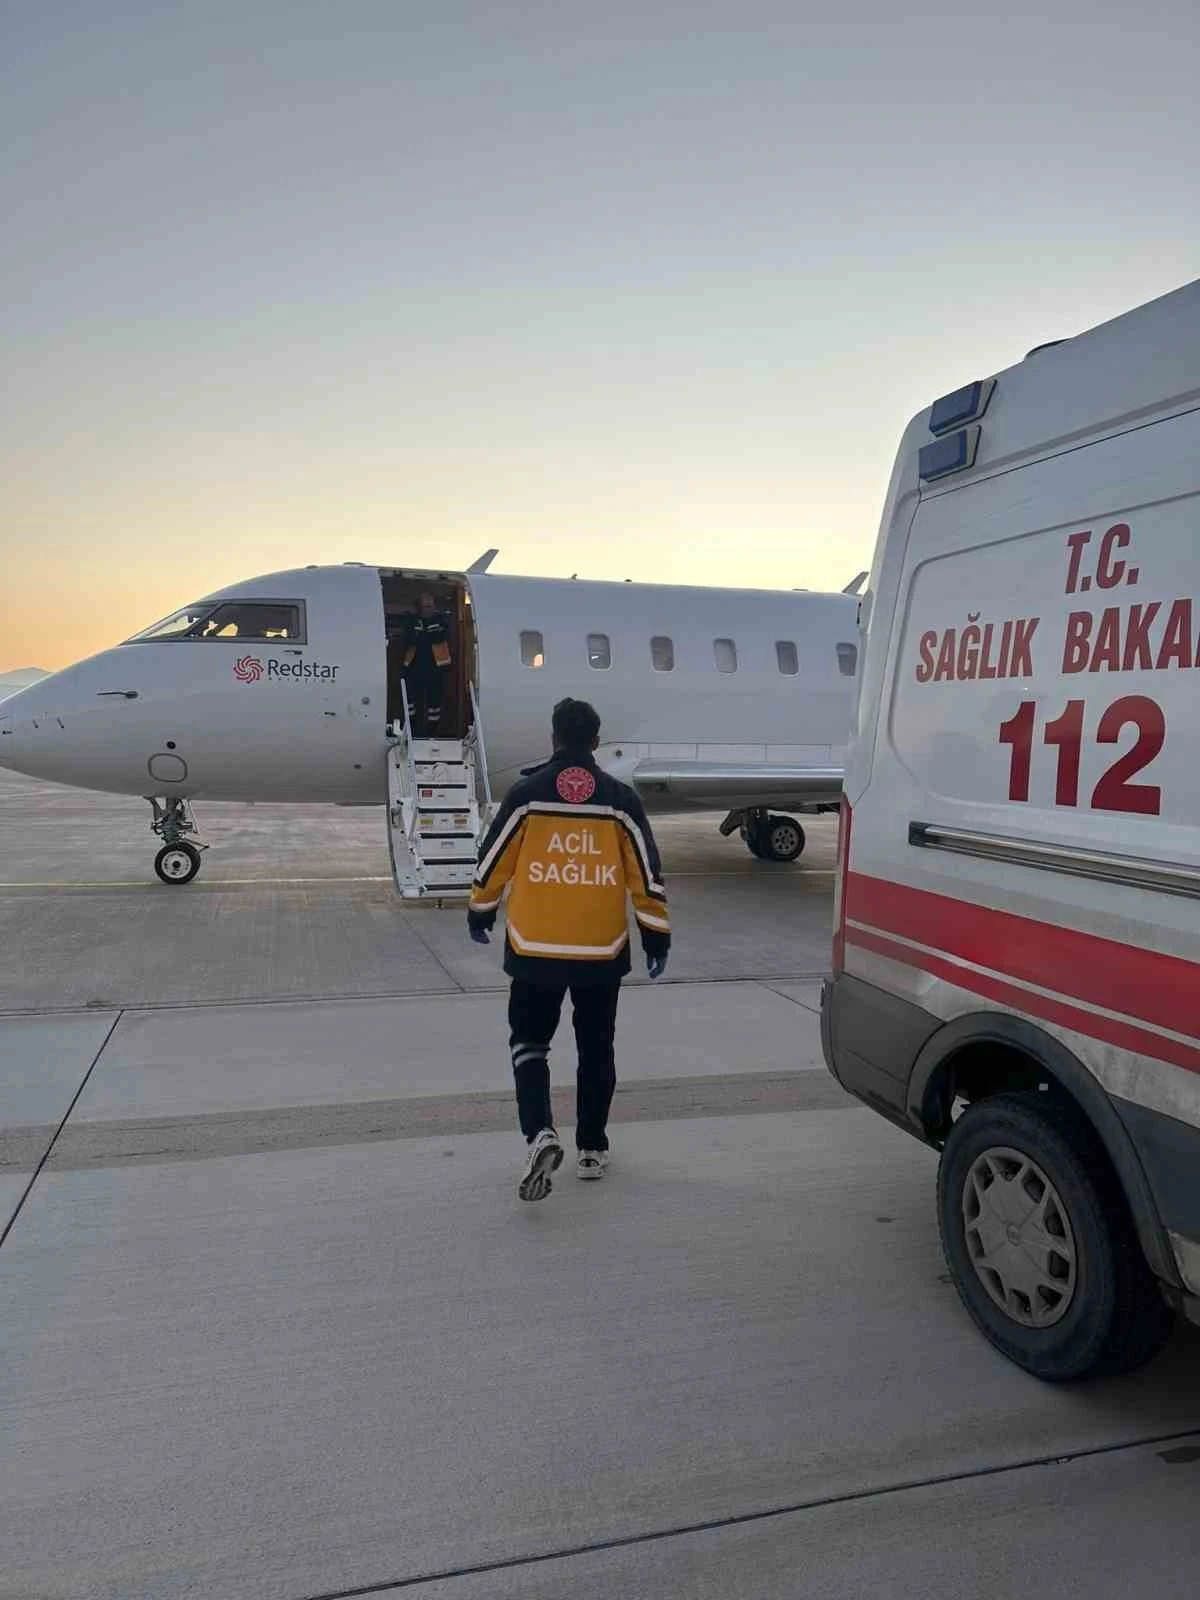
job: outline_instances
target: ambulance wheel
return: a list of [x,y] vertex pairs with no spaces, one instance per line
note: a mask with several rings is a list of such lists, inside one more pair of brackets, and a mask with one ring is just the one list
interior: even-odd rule
[[198,873],[201,863],[200,852],[192,845],[185,842],[165,846],[157,853],[154,864],[156,873],[165,884],[178,885],[189,883]]
[[792,862],[798,859],[805,849],[806,837],[800,823],[793,818],[780,815],[769,816],[758,835],[759,852],[762,858],[774,862]]
[[966,1310],[989,1341],[1011,1361],[1042,1380],[1058,1382],[1129,1371],[1150,1359],[1168,1338],[1174,1319],[1146,1262],[1121,1186],[1096,1135],[1075,1108],[1044,1093],[1001,1093],[970,1106],[952,1127],[943,1149],[938,1176],[939,1223],[945,1260]]

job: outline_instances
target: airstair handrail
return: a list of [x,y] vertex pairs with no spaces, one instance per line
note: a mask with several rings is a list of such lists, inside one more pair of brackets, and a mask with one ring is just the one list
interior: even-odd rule
[[472,717],[472,734],[478,753],[478,771],[482,779],[485,804],[490,809],[493,803],[482,720],[474,683],[468,682],[468,688]]
[[400,683],[404,716],[403,721],[404,732],[407,748],[411,751],[412,736],[411,709],[405,679],[401,676]]

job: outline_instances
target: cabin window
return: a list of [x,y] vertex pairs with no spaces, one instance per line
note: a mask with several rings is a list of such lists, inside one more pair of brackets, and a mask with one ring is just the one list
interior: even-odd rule
[[305,638],[304,607],[298,602],[233,600],[189,607],[137,634],[131,642],[210,641],[303,642]]
[[736,643],[730,638],[719,638],[714,641],[714,653],[715,663],[718,671],[725,674],[731,674],[736,672],[738,667],[737,650]]
[[540,631],[526,630],[520,634],[521,663],[528,668],[539,669],[544,667],[545,661],[543,636]]
[[798,675],[799,670],[797,646],[794,641],[780,640],[775,643],[778,670],[780,674],[791,676]]
[[610,668],[612,663],[610,636],[603,633],[590,633],[587,637],[588,663],[590,668],[597,670],[605,670]]
[[837,658],[839,671],[843,676],[851,677],[855,675],[857,667],[857,646],[852,643],[839,643],[836,647]]
[[657,672],[670,672],[674,670],[675,662],[673,640],[668,636],[653,636],[651,640],[651,658],[653,670]]

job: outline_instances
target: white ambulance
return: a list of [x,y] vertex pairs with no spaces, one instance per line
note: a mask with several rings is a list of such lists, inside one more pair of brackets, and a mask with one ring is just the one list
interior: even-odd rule
[[1178,1310],[1200,1321],[1200,281],[1085,334],[1035,351],[1019,365],[946,396],[913,420],[900,444],[862,613],[859,699],[845,779],[833,969],[821,1006],[826,1061],[839,1081],[865,1103],[941,1151],[937,1205],[946,1260],[966,1308],[987,1337],[1014,1362],[1049,1381],[1129,1369],[1164,1342]]

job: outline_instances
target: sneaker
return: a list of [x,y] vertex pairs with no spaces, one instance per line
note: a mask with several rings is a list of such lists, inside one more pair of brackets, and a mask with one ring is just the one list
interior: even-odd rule
[[518,1193],[521,1200],[531,1202],[543,1199],[549,1195],[552,1188],[551,1175],[562,1163],[564,1154],[562,1145],[554,1129],[546,1127],[536,1136],[529,1148],[529,1154],[525,1169],[518,1186]]
[[607,1151],[582,1150],[578,1151],[577,1168],[577,1177],[581,1180],[595,1181],[603,1178],[609,1163],[609,1155]]

